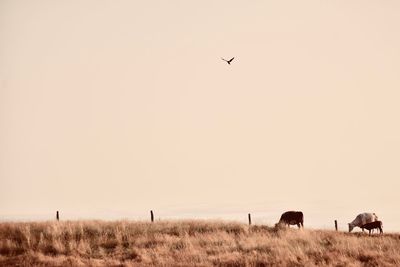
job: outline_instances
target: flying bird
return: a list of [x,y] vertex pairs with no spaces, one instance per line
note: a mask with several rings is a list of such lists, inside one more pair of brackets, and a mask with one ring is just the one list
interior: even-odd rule
[[234,58],[233,56],[230,60],[225,60],[227,59],[221,58],[221,59],[226,62],[230,65]]

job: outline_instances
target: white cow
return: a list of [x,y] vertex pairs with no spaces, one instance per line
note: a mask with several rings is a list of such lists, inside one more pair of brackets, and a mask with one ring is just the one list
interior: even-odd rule
[[360,213],[351,223],[347,224],[349,225],[349,232],[351,232],[352,231],[354,227],[360,227],[364,232],[364,228],[362,228],[362,226],[368,223],[375,222],[373,221],[378,221],[378,218],[376,214],[374,213]]

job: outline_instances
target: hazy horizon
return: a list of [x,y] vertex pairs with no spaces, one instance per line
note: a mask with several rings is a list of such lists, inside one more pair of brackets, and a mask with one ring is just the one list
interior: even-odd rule
[[[375,212],[383,221],[385,229],[400,232],[400,212],[397,206],[400,183],[400,126],[398,119],[400,112],[400,34],[400,2],[396,1],[212,1],[52,1],[4,1],[0,2],[0,187],[0,219],[21,220],[53,218],[56,210],[69,219],[87,218],[108,219],[118,218],[145,219],[152,208],[160,218],[189,216],[203,218],[214,214],[245,221],[248,213],[255,213],[260,222],[275,223],[284,210],[302,210],[305,214],[305,226],[329,227],[336,218],[343,227],[361,212]],[[230,66],[220,58],[234,58]]]

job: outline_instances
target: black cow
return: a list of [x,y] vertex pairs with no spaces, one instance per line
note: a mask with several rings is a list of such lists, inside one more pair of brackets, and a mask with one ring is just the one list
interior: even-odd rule
[[288,226],[293,225],[297,225],[299,228],[304,227],[303,223],[304,221],[304,217],[302,212],[300,211],[288,211],[284,213],[281,216],[278,224],[283,224]]
[[379,229],[380,233],[383,234],[383,228],[382,230],[383,226],[382,221],[375,221],[373,222],[367,223],[361,226],[361,227],[363,230],[366,229],[369,231],[369,235],[371,235],[371,231],[373,231],[375,229]]

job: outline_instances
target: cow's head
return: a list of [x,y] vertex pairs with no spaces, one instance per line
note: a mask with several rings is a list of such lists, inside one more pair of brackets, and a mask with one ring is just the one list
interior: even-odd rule
[[353,230],[354,226],[354,224],[353,226],[350,222],[348,225],[349,225],[349,232],[351,232]]
[[275,224],[275,229],[285,229],[286,227],[286,226],[283,222],[279,221],[279,222]]

